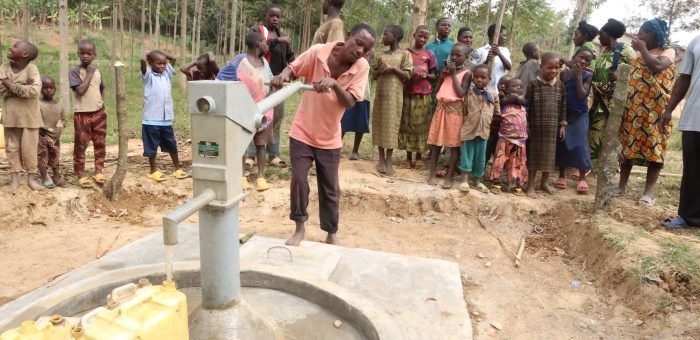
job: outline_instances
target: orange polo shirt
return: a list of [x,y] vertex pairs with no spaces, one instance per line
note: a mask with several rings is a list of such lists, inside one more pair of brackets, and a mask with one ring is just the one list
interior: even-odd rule
[[[320,93],[313,91],[304,91],[292,124],[289,136],[308,145],[322,149],[337,149],[342,147],[341,130],[340,122],[345,110],[344,106],[339,102],[335,92],[331,91],[324,93]],[[330,43],[313,45],[289,65],[295,77],[305,77],[306,84],[312,84],[322,78],[332,77],[327,62],[332,50],[337,45],[343,45],[343,42],[334,42]],[[339,76],[336,81],[342,88],[352,94],[357,101],[363,100],[369,72],[369,64],[363,57],[352,65],[349,70]]]

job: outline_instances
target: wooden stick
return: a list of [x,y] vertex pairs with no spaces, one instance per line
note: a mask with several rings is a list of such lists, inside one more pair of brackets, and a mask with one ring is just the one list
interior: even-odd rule
[[522,258],[522,257],[525,247],[526,238],[524,236],[521,241],[517,256],[516,255],[515,263],[515,267],[519,267],[520,265],[520,261]]
[[517,255],[508,247],[505,244],[500,237],[497,236],[489,230],[481,219],[477,217],[477,219],[482,228],[486,230],[490,235],[497,239],[497,240],[503,249],[512,256],[516,259],[518,259],[518,255]]
[[[501,28],[503,21],[503,17],[507,0],[501,0],[500,4],[493,38],[489,43],[493,45],[498,45],[498,41],[500,37],[501,32],[502,32]],[[494,55],[488,63],[489,68],[491,73],[493,73],[494,60],[497,56]]]

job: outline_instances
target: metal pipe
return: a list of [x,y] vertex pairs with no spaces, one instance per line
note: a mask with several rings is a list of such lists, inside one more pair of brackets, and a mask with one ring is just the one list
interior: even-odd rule
[[174,245],[178,244],[178,235],[177,226],[187,218],[203,208],[215,199],[216,195],[212,189],[207,189],[198,195],[192,198],[182,205],[167,214],[163,218],[163,229],[164,245]]
[[313,90],[313,86],[309,85],[299,82],[293,82],[272,93],[267,97],[261,101],[257,103],[258,111],[262,113],[274,108],[279,104],[283,102],[289,97],[301,90]]
[[199,215],[201,279],[202,295],[202,307],[207,310],[222,310],[235,306],[240,300],[241,287],[240,283],[239,226],[239,207],[237,203],[227,208],[223,209],[211,207],[203,208]]

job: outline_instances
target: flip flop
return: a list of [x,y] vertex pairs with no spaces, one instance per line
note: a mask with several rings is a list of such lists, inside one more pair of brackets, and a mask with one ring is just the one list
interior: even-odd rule
[[93,187],[93,183],[92,178],[88,177],[83,177],[78,180],[78,184],[79,184],[81,188],[91,188]]
[[563,177],[560,177],[555,181],[554,186],[559,189],[566,189],[568,183],[567,179]]
[[422,160],[420,159],[415,161],[414,169],[417,170],[423,170],[425,167],[425,162]]
[[244,162],[243,169],[246,170],[250,170],[255,164],[254,160],[249,158],[246,158]]
[[148,178],[157,182],[161,182],[166,180],[165,176],[159,171],[157,171],[155,172],[147,175],[147,179]]
[[189,177],[189,175],[184,171],[180,169],[177,169],[173,174],[173,176],[177,179],[184,179]]
[[99,184],[103,184],[107,182],[107,180],[106,176],[102,173],[96,173],[92,178]]
[[272,186],[266,182],[265,178],[257,178],[256,181],[256,185],[255,189],[260,192],[270,189]]
[[278,157],[274,157],[273,159],[269,161],[269,165],[272,166],[279,168],[285,168],[288,166],[286,162],[282,160]]
[[47,179],[47,180],[43,182],[43,186],[48,189],[52,189],[53,188],[56,186],[52,180],[51,179]]
[[524,196],[525,194],[521,188],[514,188],[512,191],[513,194],[517,196]]
[[404,160],[400,162],[399,167],[401,169],[410,169],[412,168],[411,163],[412,162],[404,158]]
[[499,185],[493,185],[490,191],[494,194],[500,194],[502,189],[503,188]]
[[359,155],[356,153],[351,153],[350,157],[349,155],[349,160],[354,161],[359,159]]
[[483,193],[489,193],[490,191],[484,184],[480,182],[476,187],[477,190]]
[[589,188],[587,182],[584,180],[580,180],[577,186],[577,193],[580,194],[588,194],[589,190]]
[[638,204],[643,205],[647,205],[645,206],[650,207],[654,205],[655,203],[655,199],[652,197],[648,195],[644,195],[638,200]]
[[458,186],[458,190],[462,192],[468,193],[470,191],[470,187],[468,183],[467,182],[463,182]]
[[249,190],[251,188],[249,183],[247,177],[242,177],[241,180],[241,187],[243,191]]
[[665,227],[669,229],[679,229],[692,227],[682,218],[683,217],[677,216],[673,218],[668,218],[663,221],[662,224]]

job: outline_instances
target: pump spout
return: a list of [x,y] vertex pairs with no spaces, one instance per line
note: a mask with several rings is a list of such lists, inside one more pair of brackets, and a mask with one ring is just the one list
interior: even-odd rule
[[206,189],[198,195],[189,200],[184,204],[167,214],[163,218],[163,229],[164,245],[174,245],[178,244],[178,232],[177,228],[180,223],[193,214],[206,206],[214,200],[216,196],[215,192],[211,189]]
[[313,86],[309,85],[299,82],[293,82],[286,85],[280,89],[271,94],[263,100],[257,103],[258,112],[262,113],[272,109],[300,90],[313,90]]

